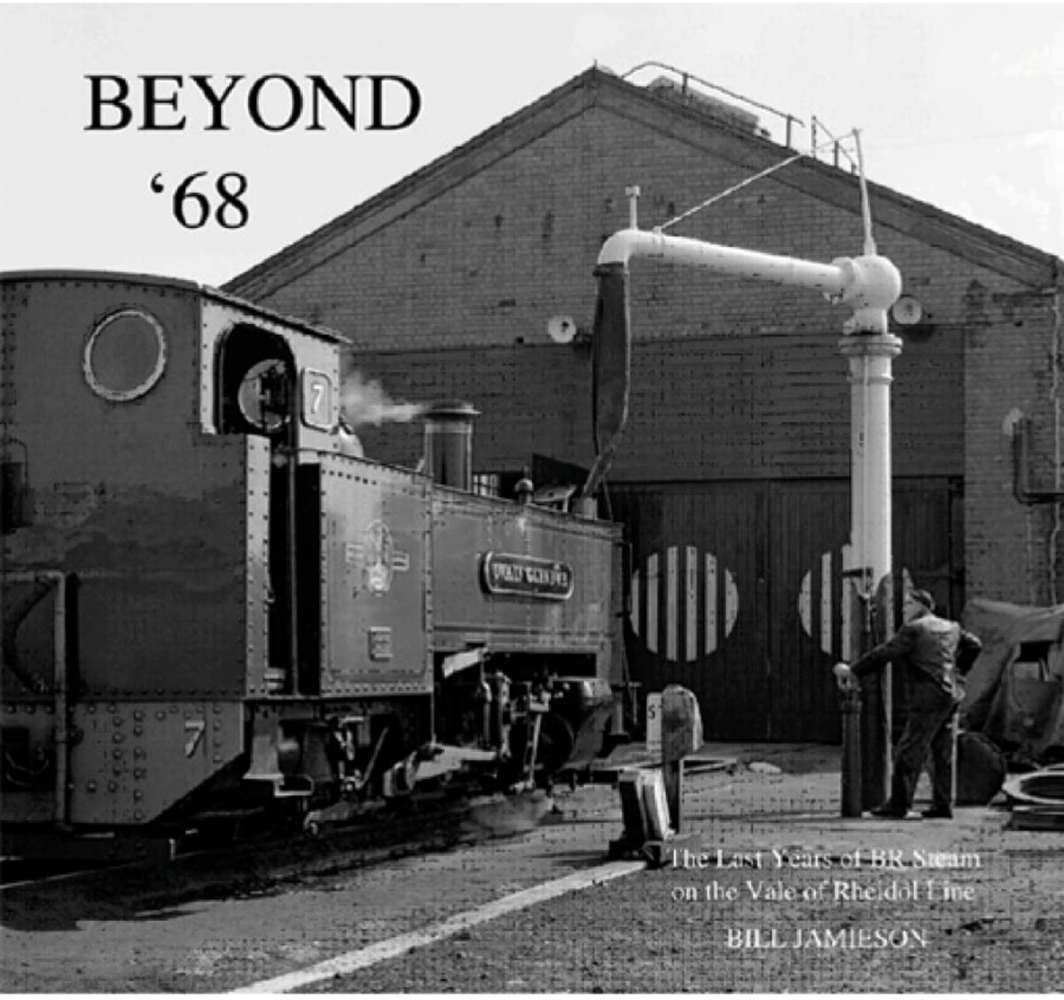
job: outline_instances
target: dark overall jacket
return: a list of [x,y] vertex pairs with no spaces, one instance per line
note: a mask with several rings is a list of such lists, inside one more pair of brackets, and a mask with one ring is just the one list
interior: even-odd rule
[[887,662],[903,664],[906,699],[911,709],[934,708],[948,700],[959,703],[963,697],[962,676],[971,665],[982,646],[979,639],[953,622],[929,612],[902,626],[892,638],[869,651],[852,665],[852,673],[858,677],[881,668]]

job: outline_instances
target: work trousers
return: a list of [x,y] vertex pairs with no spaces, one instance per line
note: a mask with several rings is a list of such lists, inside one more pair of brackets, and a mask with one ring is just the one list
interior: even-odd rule
[[918,780],[925,761],[929,759],[933,799],[932,806],[937,810],[949,811],[952,807],[955,748],[953,720],[958,708],[958,702],[943,692],[936,692],[930,697],[922,693],[911,700],[904,728],[895,751],[891,794],[888,805],[891,810],[903,815],[911,809]]

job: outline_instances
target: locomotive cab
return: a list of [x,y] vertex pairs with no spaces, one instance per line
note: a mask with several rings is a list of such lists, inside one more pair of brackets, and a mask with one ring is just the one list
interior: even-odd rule
[[285,337],[243,324],[230,328],[217,340],[216,353],[215,403],[219,433],[255,437],[268,452],[267,510],[268,537],[264,568],[269,604],[268,612],[266,686],[272,694],[318,694],[319,686],[315,616],[300,616],[300,581],[311,579],[319,556],[316,536],[298,530],[304,518],[316,516],[319,481],[316,465],[309,463],[301,468],[297,404],[296,359]]

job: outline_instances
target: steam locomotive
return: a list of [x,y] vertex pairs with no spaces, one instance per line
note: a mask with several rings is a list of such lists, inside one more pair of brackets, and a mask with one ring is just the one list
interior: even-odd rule
[[310,824],[355,813],[370,799],[402,796],[426,782],[529,783],[597,752],[620,729],[615,693],[619,683],[619,528],[590,516],[541,506],[523,488],[519,500],[477,495],[471,490],[471,405],[441,405],[426,413],[423,470],[394,467],[367,460],[341,413],[343,337],[190,282],[99,272],[25,272],[0,275],[0,530],[2,534],[2,691],[0,796],[4,852],[27,853],[92,841],[180,831],[205,818],[294,805]]

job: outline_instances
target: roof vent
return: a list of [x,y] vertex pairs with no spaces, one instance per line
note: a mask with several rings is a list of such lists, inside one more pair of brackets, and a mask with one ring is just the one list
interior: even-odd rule
[[717,120],[746,132],[767,138],[771,134],[761,126],[759,116],[690,87],[686,82],[682,84],[666,76],[659,76],[646,85],[647,89],[659,95],[699,110]]

